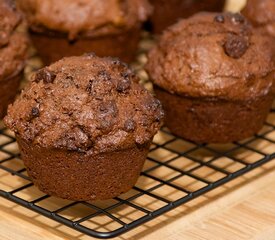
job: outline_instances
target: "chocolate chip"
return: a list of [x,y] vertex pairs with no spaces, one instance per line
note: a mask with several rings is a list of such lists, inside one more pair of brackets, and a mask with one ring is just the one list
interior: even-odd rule
[[121,77],[128,80],[129,79],[130,73],[128,72],[123,72],[119,75],[121,75]]
[[247,50],[249,46],[248,40],[241,36],[230,34],[227,38],[225,43],[224,46],[224,50],[227,55],[233,58],[239,58],[243,56]]
[[129,78],[125,78],[123,79],[117,83],[117,87],[116,90],[121,93],[125,93],[128,89],[129,91],[130,85],[131,87],[131,82]]
[[235,13],[234,15],[233,13],[231,20],[232,18],[233,23],[237,24],[241,24],[245,22],[245,18],[240,14],[239,13]]
[[111,76],[107,71],[103,70],[102,70],[100,71],[99,71],[97,75],[98,75],[98,77],[102,78],[104,80],[111,80]]
[[136,126],[136,124],[134,120],[130,119],[126,120],[124,124],[124,128],[123,129],[127,132],[133,132],[135,130]]
[[40,113],[39,109],[37,107],[33,107],[31,111],[31,115],[34,117],[39,117]]
[[91,95],[92,95],[93,85],[93,80],[89,80],[89,82],[86,88],[86,91]]
[[45,84],[52,83],[53,83],[56,77],[56,74],[46,69],[42,69],[40,70],[36,73],[35,80],[36,82],[40,82],[42,80]]
[[161,107],[161,103],[158,99],[154,98],[150,100],[147,100],[147,102],[145,102],[145,106],[148,110],[153,111],[155,111]]
[[119,59],[115,59],[115,57],[112,61],[112,64],[116,65],[120,65],[120,60]]
[[219,23],[224,23],[225,21],[225,19],[223,15],[217,15],[214,17],[214,21],[218,22]]
[[126,68],[129,68],[129,65],[121,61],[117,58],[113,58],[112,61],[113,64],[118,66],[122,66]]

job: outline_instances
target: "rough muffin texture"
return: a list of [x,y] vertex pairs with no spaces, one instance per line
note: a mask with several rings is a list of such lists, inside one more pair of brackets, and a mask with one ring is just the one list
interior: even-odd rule
[[24,67],[27,54],[28,41],[27,36],[23,33],[16,32],[17,27],[21,22],[21,16],[16,9],[13,1],[8,1],[4,0],[0,2],[0,82],[1,86],[0,91],[0,118],[2,118],[6,111],[8,105],[14,98],[20,82],[20,78],[19,76]]
[[148,17],[152,9],[147,0],[124,0],[120,1],[116,0],[66,0],[62,1],[48,0],[41,1],[37,0],[18,0],[18,4],[25,14],[29,24],[31,38],[33,43],[44,63],[47,65],[68,56],[78,56],[88,52],[94,52],[99,56],[104,57],[108,56],[117,57],[126,62],[130,62],[134,59],[140,38],[142,24]]
[[[45,192],[65,198],[77,200],[105,199],[116,196],[130,189],[135,182],[140,172],[153,137],[159,129],[163,117],[163,113],[160,102],[139,84],[137,78],[129,68],[118,60],[109,58],[99,58],[90,54],[80,57],[66,58],[50,66],[40,70],[33,76],[33,81],[22,93],[8,111],[8,115],[4,120],[7,126],[15,132],[22,152],[22,156],[27,168],[35,183]],[[53,168],[63,171],[62,175],[58,174]],[[90,175],[88,169],[93,169]],[[80,190],[75,192],[76,187]],[[55,184],[59,180],[59,185]]]
[[259,30],[263,33],[267,33],[274,37],[275,37],[275,1],[273,0],[248,0],[247,4],[243,10],[242,9],[242,14]]
[[[274,66],[272,61],[271,38],[253,31],[251,26],[242,15],[226,13],[222,14],[200,13],[173,26],[165,32],[158,43],[149,54],[148,71],[152,80],[156,86],[167,93],[157,91],[157,96],[162,100],[169,119],[166,123],[174,133],[197,142],[225,142],[237,140],[250,136],[261,127],[272,102],[272,93],[274,73]],[[233,107],[221,102],[228,102],[236,106],[236,111],[242,103],[242,107],[235,113],[242,111],[238,124],[230,124],[232,120],[223,108],[227,105],[231,112]],[[200,123],[205,130],[213,132],[205,135],[203,130],[195,133],[195,126],[191,121]],[[255,117],[258,113],[255,108],[254,100],[262,103],[259,107],[262,113],[260,117]],[[200,114],[202,107],[209,111],[213,117],[209,119],[206,114]],[[172,116],[178,110],[178,115],[183,117],[179,120]],[[252,127],[244,122],[256,120]],[[244,129],[233,128],[235,125],[244,126]],[[249,120],[248,115],[255,116],[253,120]],[[236,134],[229,138],[233,130]],[[177,103],[173,109],[171,103]],[[222,135],[218,129],[223,129]],[[194,120],[186,122],[189,118]],[[180,96],[176,100],[175,96]],[[178,126],[181,121],[182,125]]]

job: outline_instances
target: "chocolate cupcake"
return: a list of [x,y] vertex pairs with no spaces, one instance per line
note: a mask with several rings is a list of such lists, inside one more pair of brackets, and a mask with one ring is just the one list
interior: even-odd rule
[[166,124],[175,135],[200,143],[223,143],[240,140],[251,136],[260,130],[271,107],[273,98],[272,81],[274,77],[274,66],[272,60],[272,56],[269,46],[271,46],[270,38],[253,31],[246,19],[241,14],[229,14],[200,13],[188,19],[181,21],[167,30],[161,38],[159,43],[152,50],[149,54],[149,61],[147,67],[150,76],[154,84],[157,97],[162,101],[166,116]]
[[111,198],[127,191],[134,185],[141,171],[153,137],[159,129],[163,117],[163,113],[160,102],[139,84],[137,78],[129,68],[118,60],[107,58],[100,58],[93,55],[87,56],[65,58],[37,72],[33,77],[31,85],[27,87],[13,105],[9,107],[8,114],[4,120],[5,124],[14,131],[29,175],[35,184],[45,193],[67,199],[76,200],[94,200]]
[[258,29],[261,33],[266,34],[268,34],[274,37],[275,37],[275,1],[273,0],[248,0],[247,4],[243,10],[242,9],[242,14],[252,23],[254,27]]
[[94,52],[100,56],[106,56],[119,57],[124,61],[129,62],[134,59],[140,37],[141,24],[146,20],[151,10],[151,7],[147,0],[125,0],[121,1],[113,0],[65,0],[61,1],[47,0],[18,0],[18,4],[25,13],[29,23],[30,33],[33,43],[45,64],[49,64],[62,58],[63,57],[81,55],[86,52]]
[[25,64],[28,43],[27,36],[23,33],[18,33],[17,28],[21,22],[21,16],[15,7],[12,1],[2,0],[0,3],[0,85],[1,83],[0,91],[0,119],[6,114],[7,107],[13,100],[16,95],[20,82],[22,76],[22,72]]
[[224,6],[225,0],[168,0],[170,1],[164,0],[150,0],[151,4],[153,5],[154,9],[153,13],[150,18],[151,27],[154,33],[160,33],[169,26],[175,23],[180,19],[189,17],[194,14],[201,11],[211,11],[218,12],[222,11]]

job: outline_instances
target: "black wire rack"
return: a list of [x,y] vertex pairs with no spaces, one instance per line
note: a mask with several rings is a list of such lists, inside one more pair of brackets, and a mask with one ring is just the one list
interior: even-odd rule
[[200,196],[254,169],[259,167],[275,158],[275,108],[273,108],[261,132],[252,138],[239,142],[223,145],[204,144],[200,145],[175,137],[165,128],[160,131],[151,147],[149,155],[139,180],[134,188],[127,193],[108,201],[94,202],[74,202],[58,199],[42,193],[30,181],[20,157],[15,140],[12,133],[0,123],[0,196],[27,208],[87,235],[98,238],[110,238],[115,237],[144,224],[167,212]]

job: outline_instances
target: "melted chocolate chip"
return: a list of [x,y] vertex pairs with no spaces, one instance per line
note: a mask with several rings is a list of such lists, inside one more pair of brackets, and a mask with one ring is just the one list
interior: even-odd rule
[[236,13],[232,15],[232,19],[231,17],[233,23],[237,24],[241,24],[245,22],[245,18],[240,14],[238,13]]
[[116,70],[124,71],[129,70],[129,67],[126,63],[122,62],[118,59],[113,59],[112,61],[113,65],[113,69],[118,69]]
[[249,46],[248,40],[243,37],[244,36],[232,35],[232,34],[228,36],[224,45],[224,50],[227,55],[233,58],[239,58],[243,56],[247,50]]
[[93,85],[93,80],[89,80],[89,82],[86,88],[86,91],[91,95],[92,95]]
[[56,74],[46,69],[43,69],[39,70],[36,74],[35,81],[38,82],[42,81],[46,84],[51,83],[53,83],[56,77]]
[[224,23],[225,21],[225,19],[223,15],[216,15],[214,19],[214,21],[218,22],[219,23]]
[[130,119],[129,119],[124,123],[124,127],[123,131],[124,130],[127,132],[133,132],[135,130],[136,126],[136,124],[134,120]]
[[37,107],[33,107],[31,111],[32,118],[33,117],[39,117],[40,113],[39,109]]
[[161,104],[161,102],[157,99],[153,98],[155,99],[152,99],[152,100],[145,103],[146,108],[151,111],[154,111],[160,108]]
[[122,79],[122,80],[118,82],[116,90],[119,92],[124,93],[128,90],[129,90],[130,86],[131,86],[131,82],[129,78],[126,78]]
[[98,77],[102,78],[104,80],[111,80],[111,76],[110,75],[107,71],[103,70],[102,70],[98,72]]
[[113,58],[112,63],[112,64],[125,67],[128,68],[129,68],[128,64],[127,64],[123,62],[117,58]]

